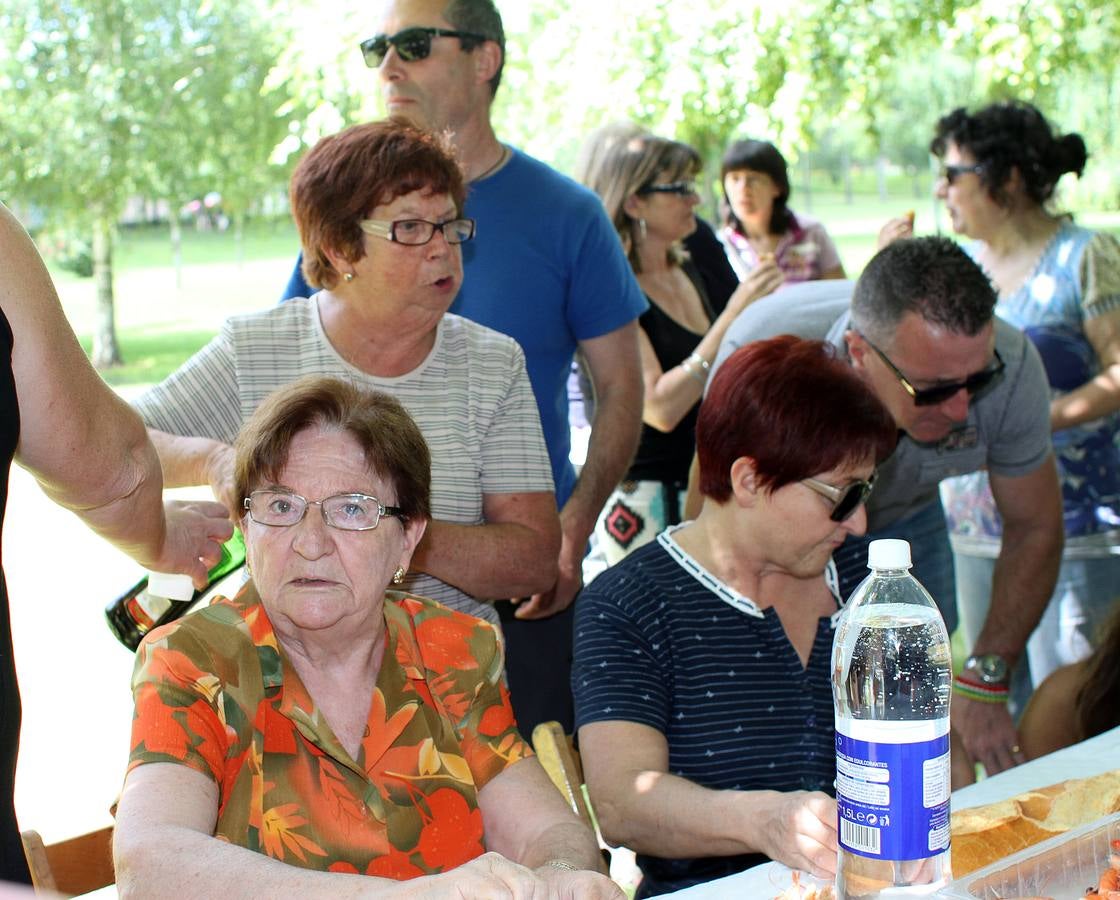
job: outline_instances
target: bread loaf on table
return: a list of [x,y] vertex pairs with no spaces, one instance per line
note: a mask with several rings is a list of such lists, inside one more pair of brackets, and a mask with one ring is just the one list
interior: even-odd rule
[[989,805],[956,811],[951,819],[953,876],[958,878],[1047,839],[1120,810],[1120,769],[1092,777],[1067,781]]

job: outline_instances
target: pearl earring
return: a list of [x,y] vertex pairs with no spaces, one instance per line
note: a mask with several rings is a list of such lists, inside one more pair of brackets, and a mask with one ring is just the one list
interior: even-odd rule
[[355,276],[351,273],[348,272],[343,274],[343,278],[344,282],[348,283],[352,281]]

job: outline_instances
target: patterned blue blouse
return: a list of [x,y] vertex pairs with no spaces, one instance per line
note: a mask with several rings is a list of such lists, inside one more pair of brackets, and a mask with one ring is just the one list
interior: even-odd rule
[[[1015,293],[1000,297],[996,314],[1025,331],[1041,355],[1054,399],[1080,387],[1101,372],[1099,359],[1084,330],[1084,321],[1103,315],[1120,313],[1120,244],[1110,235],[1092,232],[1067,220],[1061,225],[1040,258],[1034,272]],[[1107,534],[1120,528],[1120,447],[1117,442],[1117,413],[1054,433],[1053,439],[1063,494],[1067,556],[1108,555],[1108,545],[1120,542],[1120,534]],[[942,491],[955,549],[985,556],[995,555],[1002,528],[985,472],[979,472],[944,483]]]

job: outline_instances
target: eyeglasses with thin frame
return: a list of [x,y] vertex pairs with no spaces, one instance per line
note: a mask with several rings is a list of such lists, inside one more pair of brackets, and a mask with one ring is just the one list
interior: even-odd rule
[[361,493],[346,493],[333,495],[319,500],[310,500],[293,492],[276,490],[259,490],[251,492],[242,503],[252,520],[258,524],[275,527],[287,527],[295,525],[303,520],[309,506],[319,505],[324,522],[330,527],[347,531],[366,531],[376,529],[381,517],[394,517],[404,522],[408,519],[399,507],[383,505],[376,497]]
[[460,39],[463,51],[469,51],[489,38],[476,33],[440,28],[415,26],[404,29],[391,36],[384,34],[379,34],[361,42],[360,46],[367,68],[379,68],[387,55],[390,46],[396,48],[398,55],[403,62],[421,61],[430,55],[432,39],[436,37],[451,37]]
[[801,478],[801,483],[833,503],[830,519],[835,522],[843,522],[850,518],[867,499],[873,488],[876,477],[873,473],[869,479],[856,481],[842,487],[838,487],[814,478]]
[[692,181],[678,181],[661,184],[648,184],[638,189],[635,193],[640,196],[657,193],[675,194],[683,196],[697,195],[696,183]]
[[864,340],[888,367],[904,389],[911,397],[916,406],[932,406],[945,402],[962,390],[966,390],[971,398],[988,387],[1001,376],[1005,369],[1005,364],[997,349],[993,348],[995,364],[985,369],[970,375],[961,381],[943,383],[927,388],[917,388],[909,380],[880,348],[863,336]]
[[441,232],[448,244],[460,244],[472,239],[475,235],[476,221],[467,217],[439,222],[433,222],[421,219],[406,219],[391,221],[368,219],[359,221],[359,227],[366,233],[408,246],[420,246],[430,242],[437,230]]
[[942,166],[938,177],[945,180],[948,185],[953,185],[957,178],[965,174],[979,174],[983,172],[984,168],[983,164],[962,165],[964,164],[946,164]]

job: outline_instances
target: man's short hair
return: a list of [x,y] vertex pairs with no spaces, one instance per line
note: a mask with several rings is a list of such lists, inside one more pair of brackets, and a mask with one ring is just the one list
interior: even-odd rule
[[957,243],[947,238],[930,236],[895,241],[877,253],[869,262],[855,285],[851,306],[852,326],[875,343],[889,345],[900,321],[906,313],[915,312],[926,320],[963,335],[974,336],[993,319],[997,297],[989,279]]
[[487,39],[497,43],[502,54],[496,72],[489,82],[492,96],[496,95],[500,83],[505,57],[505,38],[502,20],[493,0],[449,0],[442,16],[458,30],[482,35]]

